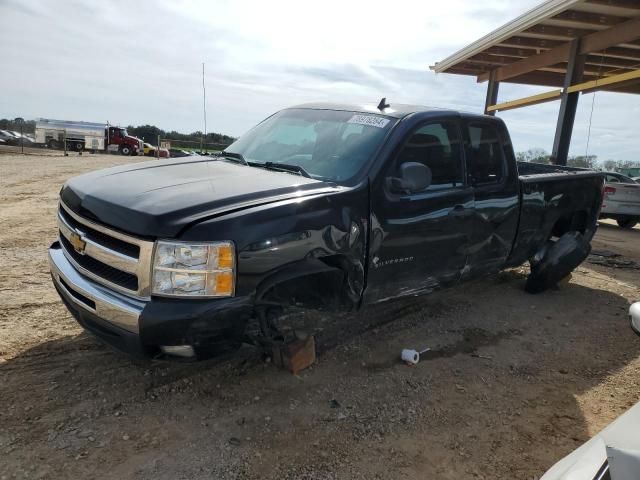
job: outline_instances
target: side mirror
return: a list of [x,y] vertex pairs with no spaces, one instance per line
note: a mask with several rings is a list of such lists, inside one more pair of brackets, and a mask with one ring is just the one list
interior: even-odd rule
[[386,177],[387,187],[394,193],[413,193],[423,191],[431,185],[432,179],[432,173],[429,167],[421,163],[415,162],[406,162],[400,165],[400,177]]

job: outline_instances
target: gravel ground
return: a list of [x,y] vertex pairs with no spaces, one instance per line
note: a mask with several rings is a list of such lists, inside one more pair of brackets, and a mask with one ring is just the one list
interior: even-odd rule
[[[61,304],[51,284],[46,261],[46,248],[56,237],[55,214],[58,190],[68,176],[133,160],[113,155],[59,156],[0,154],[0,478],[212,479],[387,479],[538,478],[544,471],[640,399],[640,340],[628,327],[627,310],[630,302],[640,300],[640,228],[626,231],[603,221],[593,247],[606,253],[584,263],[563,287],[534,297],[523,292],[526,267],[426,297],[398,301],[340,317],[307,317],[322,327],[317,339],[321,353],[316,365],[296,376],[276,369],[251,348],[244,348],[231,360],[191,364],[136,362],[111,350],[81,330]],[[433,347],[418,365],[409,368],[397,361],[401,348]]]

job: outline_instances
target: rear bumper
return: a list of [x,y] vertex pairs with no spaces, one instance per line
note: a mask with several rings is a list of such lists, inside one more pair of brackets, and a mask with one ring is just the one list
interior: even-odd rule
[[224,354],[237,348],[243,340],[246,326],[253,314],[253,305],[249,297],[207,300],[156,298],[140,300],[110,290],[80,274],[67,259],[57,241],[49,248],[49,260],[54,286],[68,309],[82,327],[115,348],[135,356],[152,357],[162,356],[160,346],[191,345],[195,354],[195,359],[202,359]]
[[614,218],[620,218],[632,216],[640,216],[640,204],[636,203],[611,201],[605,197],[601,211],[601,216],[604,216]]

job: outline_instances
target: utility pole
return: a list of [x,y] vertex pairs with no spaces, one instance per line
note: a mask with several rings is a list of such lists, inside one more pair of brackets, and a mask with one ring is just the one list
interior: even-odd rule
[[21,153],[24,154],[24,133],[23,129],[24,125],[24,119],[20,117],[18,117],[13,121],[18,124],[19,124],[20,128],[20,132],[21,138],[20,136]]
[[204,139],[206,136],[207,132],[207,128],[206,105],[206,99],[205,76],[205,65],[203,61],[202,66],[202,77],[203,99],[203,107],[204,129],[204,133],[201,137],[201,153],[203,150]]

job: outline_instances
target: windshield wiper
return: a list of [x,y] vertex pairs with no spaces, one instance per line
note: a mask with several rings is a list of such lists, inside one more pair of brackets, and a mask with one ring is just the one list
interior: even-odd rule
[[240,163],[244,165],[249,165],[249,164],[242,154],[233,152],[223,151],[222,150],[221,155],[221,156],[231,160],[236,161],[237,159],[237,163]]
[[274,162],[265,162],[264,165],[265,168],[275,170],[281,170],[293,172],[297,173],[307,178],[312,178],[310,174],[302,167],[298,165]]

